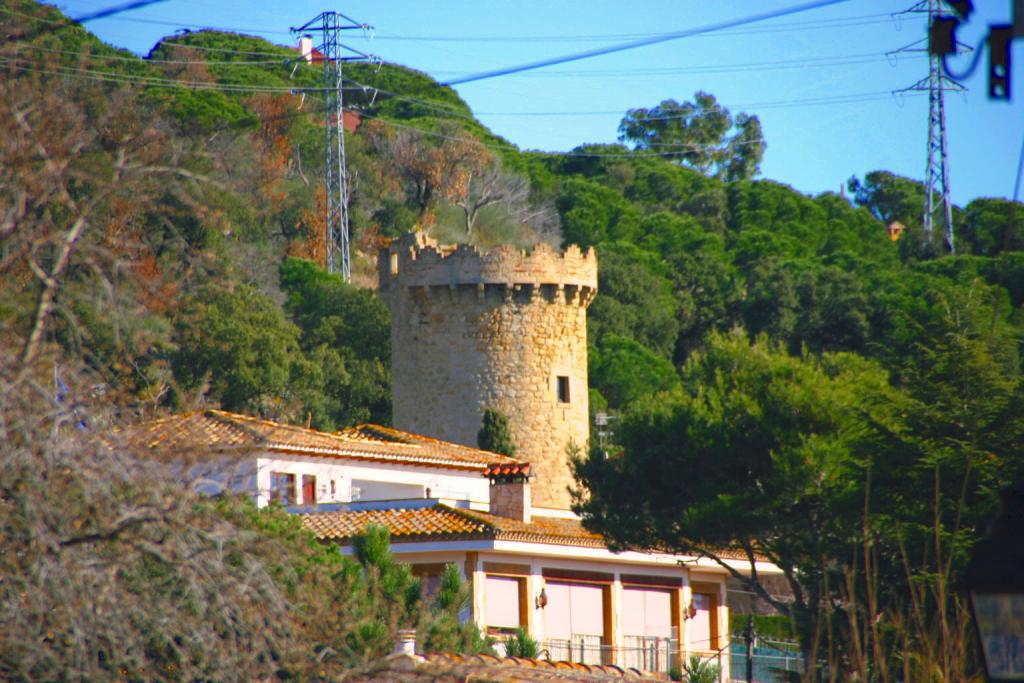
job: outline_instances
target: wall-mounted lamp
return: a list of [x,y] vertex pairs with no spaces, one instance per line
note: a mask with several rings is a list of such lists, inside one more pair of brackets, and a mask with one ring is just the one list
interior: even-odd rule
[[697,609],[691,600],[687,605],[684,612],[684,619],[693,619],[697,613]]
[[535,599],[535,605],[537,609],[543,609],[548,605],[548,600],[545,589],[543,587],[542,589]]

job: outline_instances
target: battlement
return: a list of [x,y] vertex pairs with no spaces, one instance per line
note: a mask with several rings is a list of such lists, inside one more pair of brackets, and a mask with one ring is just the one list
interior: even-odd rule
[[380,250],[378,258],[381,293],[393,288],[424,288],[441,287],[453,289],[479,288],[481,294],[492,286],[502,287],[507,292],[544,293],[546,299],[553,299],[553,292],[573,291],[572,297],[589,302],[597,288],[597,257],[593,248],[583,252],[575,244],[560,253],[545,243],[539,243],[530,253],[505,244],[484,253],[469,245],[440,245],[421,233],[404,235]]

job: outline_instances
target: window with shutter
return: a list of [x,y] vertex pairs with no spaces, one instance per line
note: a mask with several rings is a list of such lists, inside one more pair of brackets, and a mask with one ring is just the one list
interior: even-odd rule
[[511,577],[495,576],[487,575],[485,586],[485,616],[488,629],[514,629],[520,626],[520,587],[521,579]]

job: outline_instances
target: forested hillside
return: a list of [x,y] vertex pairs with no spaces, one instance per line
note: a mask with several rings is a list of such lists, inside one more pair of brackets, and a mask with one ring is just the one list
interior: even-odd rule
[[[0,330],[7,415],[34,415],[18,425],[24,444],[49,433],[55,412],[89,427],[209,405],[332,430],[361,421],[389,422],[389,314],[373,290],[376,246],[381,238],[419,229],[442,241],[530,246],[541,241],[597,247],[600,292],[589,312],[591,406],[612,413],[614,435],[598,457],[578,461],[579,476],[593,493],[580,501],[595,526],[623,545],[654,543],[699,552],[736,542],[785,566],[803,603],[785,608],[806,647],[851,669],[900,669],[894,643],[937,661],[944,671],[967,671],[963,606],[948,595],[949,580],[996,509],[994,490],[1023,474],[1024,204],[982,197],[955,211],[957,254],[922,232],[922,185],[879,169],[849,180],[847,193],[810,196],[756,174],[763,145],[755,111],[715,122],[710,136],[653,129],[651,110],[624,112],[623,145],[585,145],[568,153],[522,151],[488,131],[453,90],[401,65],[346,65],[346,105],[360,116],[357,130],[347,133],[354,271],[353,285],[324,272],[323,100],[291,90],[319,86],[319,66],[260,38],[205,31],[168,37],[144,59],[106,46],[51,8],[14,0],[0,10],[0,269]],[[697,106],[666,101],[658,106],[704,124],[715,100],[697,92]],[[823,652],[825,624],[861,636],[860,645]],[[662,153],[658,135],[682,135],[685,154]],[[883,613],[903,621],[880,632],[871,620]],[[664,484],[692,480],[705,477],[685,495]],[[907,227],[896,242],[886,232],[894,220]]]

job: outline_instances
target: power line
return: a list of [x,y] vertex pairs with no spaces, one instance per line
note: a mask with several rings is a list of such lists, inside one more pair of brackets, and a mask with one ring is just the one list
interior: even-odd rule
[[[601,116],[626,113],[623,109],[574,111],[483,112],[474,112],[472,116],[458,110],[425,100],[402,95],[351,79],[346,78],[347,82],[352,83],[364,90],[373,89],[383,95],[421,105],[427,108],[476,122],[476,116],[538,117],[579,116]],[[785,108],[823,104],[851,104],[861,102],[891,99],[894,94],[890,91],[872,91],[839,95],[742,103],[726,105],[732,110],[759,108]],[[685,119],[687,115],[681,114],[661,117],[648,117],[653,121]]]
[[479,73],[449,81],[443,85],[462,84],[512,74],[544,67],[647,46],[749,24],[820,8],[845,2],[847,0],[813,0],[815,1],[777,10],[761,13],[738,19],[714,23],[699,27],[660,35],[559,57],[540,60],[510,67]]
[[127,74],[70,67],[59,67],[55,69],[40,67],[26,59],[0,57],[0,63],[10,64],[17,68],[35,72],[69,76],[80,76],[94,80],[140,85],[150,87],[182,88],[200,90],[219,90],[229,92],[251,92],[292,94],[295,88],[279,86],[265,86],[198,81],[184,81],[166,78]]
[[[753,71],[796,69],[811,67],[830,67],[873,63],[889,59],[888,53],[862,53],[864,54],[829,57],[708,65],[698,65],[683,67],[657,67],[633,69],[561,70],[548,70],[528,74],[529,77],[542,78],[570,76],[574,78],[585,78],[589,77],[604,78],[618,76],[633,78],[650,75],[655,76],[693,74],[714,74]],[[447,74],[456,75],[470,73],[440,70],[430,70],[434,74]]]
[[[636,40],[661,37],[662,33],[556,34],[524,36],[506,35],[472,36],[407,35],[380,33],[376,32],[366,37],[378,41],[413,42],[503,43],[567,43],[594,42],[610,40]],[[844,28],[854,26],[888,23],[891,19],[889,13],[875,13],[846,17],[775,24],[769,28],[748,28],[735,31],[720,31],[718,35],[742,35],[758,33],[805,30],[809,28]],[[290,35],[289,31],[260,27],[221,26],[137,17],[108,16],[103,18],[124,22],[154,25],[188,29],[254,34]]]
[[[284,56],[280,52],[236,50],[237,49],[197,45],[192,45],[175,41],[169,41],[163,40],[155,47],[166,46],[171,46],[181,48],[229,54],[234,54],[254,56]],[[294,49],[282,46],[279,50],[288,51],[289,54],[294,53]]]
[[344,81],[352,84],[364,92],[371,90],[396,100],[410,102],[457,118],[461,118],[475,122],[478,122],[474,116],[458,109],[434,102],[396,93],[373,85],[362,83],[347,76]]
[[48,48],[28,43],[22,43],[14,46],[15,49],[23,49],[38,52],[76,56],[88,59],[100,60],[121,61],[143,64],[189,65],[198,64],[217,66],[232,65],[256,65],[283,64],[289,61],[283,57],[273,60],[236,60],[216,61],[200,59],[196,60],[172,60],[140,57],[136,55],[102,54],[89,52]]
[[290,35],[289,31],[274,29],[243,27],[230,27],[190,23],[135,17],[112,17],[111,20],[133,23],[163,26],[173,27],[181,29],[194,29],[200,31],[207,30],[232,33]]
[[12,14],[22,16],[43,24],[32,29],[21,33],[7,36],[8,39],[27,39],[36,37],[43,34],[57,31],[63,28],[85,23],[94,20],[112,17],[123,12],[138,9],[165,1],[166,0],[135,0],[121,5],[112,6],[74,18],[67,18],[56,20],[33,16],[29,14],[16,12],[12,10],[5,10]]
[[[892,91],[885,91],[871,91],[841,95],[767,101],[732,104],[718,107],[734,110],[760,108],[786,108],[819,104],[842,104],[893,98]],[[622,114],[622,109],[614,110],[573,111],[553,112],[538,111],[528,112],[475,112],[479,116],[525,116],[529,117],[562,116],[584,116]],[[681,114],[657,117],[646,117],[647,121],[668,121],[688,118],[691,114]]]
[[[495,43],[525,43],[592,42],[611,40],[633,40],[663,36],[663,33],[629,33],[568,35],[564,34],[551,34],[526,36],[504,35],[470,36],[409,35],[378,33],[374,34],[375,41],[418,42]],[[852,17],[774,24],[769,28],[749,28],[732,31],[722,30],[715,35],[747,35],[751,34],[787,31],[802,31],[811,28],[844,28],[854,26],[888,23],[892,19],[889,13],[878,13]]]
[[[0,62],[39,72],[71,76],[79,75],[96,80],[134,84],[149,87],[156,87],[216,90],[230,92],[295,93],[295,88],[287,86],[264,86],[248,84],[198,81],[185,81],[178,79],[103,71],[77,67],[41,68],[24,58],[0,58]],[[387,97],[416,104],[445,115],[480,123],[476,116],[534,117],[587,116],[619,115],[626,113],[623,109],[578,111],[478,112],[471,114],[440,103],[404,95],[346,77],[344,81],[357,87],[344,89],[361,91],[374,90]],[[729,104],[729,108],[734,110],[759,108],[766,109],[785,108],[831,104],[850,104],[891,98],[894,94],[889,91],[870,91],[838,95]],[[651,120],[671,120],[685,118],[685,114],[661,117],[651,117]],[[144,64],[150,61],[136,58],[125,58]]]
[[77,16],[72,20],[81,24],[89,21],[113,17],[115,15],[128,11],[145,7],[165,1],[166,0],[135,0],[119,5],[109,7],[89,14]]
[[[673,157],[678,155],[679,151],[706,151],[720,149],[714,145],[694,145],[680,144],[675,152],[658,152],[644,151],[617,153],[559,152],[545,152],[527,149],[526,153],[557,158],[630,158],[655,157]],[[483,142],[473,137],[450,135],[436,131],[427,130],[418,127],[400,123],[367,113],[361,113],[362,118],[376,120],[386,126],[413,131],[421,135],[458,142],[472,142],[495,151],[522,151],[512,143],[496,144]],[[736,143],[744,146],[749,145],[766,144],[766,140],[762,139],[747,141]]]

